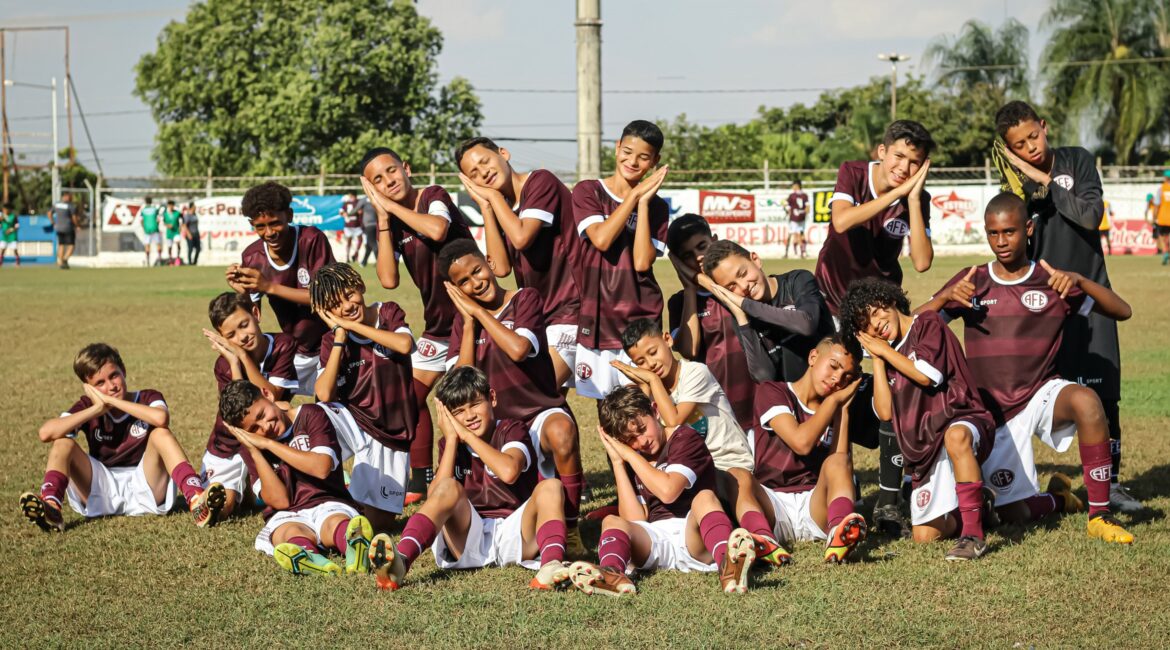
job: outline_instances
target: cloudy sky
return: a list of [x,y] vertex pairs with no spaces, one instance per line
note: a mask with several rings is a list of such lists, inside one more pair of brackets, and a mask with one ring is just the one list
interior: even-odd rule
[[[900,69],[922,74],[921,53],[937,34],[956,32],[963,22],[973,18],[997,26],[1009,15],[1033,29],[1033,55],[1041,48],[1036,27],[1047,6],[1047,0],[967,0],[963,3],[922,0],[736,0],[714,3],[707,0],[602,0],[603,137],[614,139],[624,124],[634,118],[665,119],[684,113],[693,121],[708,125],[749,120],[761,105],[780,106],[815,100],[817,89],[853,85],[889,72],[889,65],[876,59],[877,53],[896,51],[914,57]],[[570,93],[524,94],[494,92],[500,89],[574,90],[575,84],[574,0],[419,0],[419,11],[433,20],[446,37],[438,68],[443,79],[466,76],[480,92],[485,114],[485,134],[498,137],[575,138],[575,96]],[[154,49],[158,32],[171,20],[182,20],[190,3],[172,0],[108,0],[99,4],[82,0],[0,0],[0,27],[67,25],[71,28],[72,72],[107,177],[154,174],[150,153],[155,127],[148,110],[133,94],[134,65],[142,54]],[[6,38],[5,61],[8,79],[47,85],[51,77],[63,78],[63,39],[59,32],[9,32]],[[48,91],[12,86],[8,90],[8,119],[17,143],[46,147],[50,128]],[[574,143],[516,143],[510,147],[522,166],[573,169],[576,158]],[[715,89],[768,90],[764,92],[705,94],[632,94],[619,92],[639,89],[678,90]],[[93,165],[82,126],[75,113],[74,140],[84,163]],[[48,155],[27,147],[28,163]],[[64,147],[66,127],[62,114],[61,139]]]

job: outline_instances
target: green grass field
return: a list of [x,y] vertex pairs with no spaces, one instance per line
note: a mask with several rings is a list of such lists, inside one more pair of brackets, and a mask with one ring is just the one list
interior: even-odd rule
[[[196,530],[188,515],[84,521],[69,511],[65,535],[46,535],[20,517],[17,496],[40,485],[47,448],[35,436],[41,421],[66,409],[82,392],[70,366],[80,346],[100,339],[118,347],[128,366],[129,388],[158,387],[169,401],[174,429],[197,466],[216,408],[212,353],[201,336],[208,299],[225,288],[218,268],[74,270],[4,268],[0,275],[4,408],[0,412],[0,546],[9,554],[0,573],[0,593],[8,603],[0,633],[0,647],[111,646],[498,647],[622,646],[873,647],[1164,647],[1170,623],[1164,592],[1170,573],[1170,537],[1164,516],[1170,505],[1170,349],[1164,336],[1170,326],[1169,274],[1152,258],[1118,258],[1109,261],[1115,287],[1134,307],[1134,318],[1121,326],[1124,372],[1125,481],[1151,508],[1145,516],[1121,518],[1138,538],[1134,547],[1108,546],[1085,537],[1085,514],[1053,518],[1038,527],[996,529],[988,535],[993,551],[979,562],[956,566],[942,561],[948,545],[870,539],[856,562],[844,567],[823,566],[819,544],[797,545],[795,566],[757,576],[750,594],[740,597],[722,595],[714,575],[666,573],[641,577],[637,597],[613,600],[576,593],[532,593],[525,587],[531,574],[517,568],[441,574],[426,553],[397,593],[377,593],[371,579],[295,579],[251,548],[262,519],[257,515],[234,518],[211,530]],[[599,442],[584,434],[585,467],[598,505],[614,495]],[[929,274],[906,278],[913,302],[919,302],[972,258],[939,258]],[[1042,480],[1055,469],[1072,475],[1083,497],[1076,451],[1059,456],[1038,446]],[[417,331],[422,324],[420,304],[412,285],[394,292],[371,291],[370,300],[392,298],[404,307]],[[876,452],[861,449],[856,460],[869,508],[876,487]],[[592,401],[570,399],[585,432],[593,431],[596,418]],[[678,287],[669,266],[658,265],[658,275],[668,295]],[[596,544],[597,527],[585,525],[586,545]],[[785,270],[794,264],[770,262],[769,270]]]

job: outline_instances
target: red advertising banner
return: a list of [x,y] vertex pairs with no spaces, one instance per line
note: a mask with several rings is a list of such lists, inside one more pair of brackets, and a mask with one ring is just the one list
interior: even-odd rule
[[755,221],[755,195],[748,193],[737,193],[700,190],[699,195],[700,215],[711,223],[750,223]]
[[1132,219],[1122,220],[1116,219],[1111,221],[1111,228],[1109,233],[1112,250],[1114,255],[1154,255],[1156,251],[1156,245],[1151,225],[1144,220]]

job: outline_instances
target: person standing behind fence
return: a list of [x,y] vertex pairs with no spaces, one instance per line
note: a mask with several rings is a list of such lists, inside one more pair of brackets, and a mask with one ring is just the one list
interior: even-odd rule
[[201,235],[199,229],[199,218],[194,203],[192,202],[182,208],[182,226],[183,236],[187,243],[187,265],[197,265],[201,250]]
[[57,255],[57,266],[62,269],[70,269],[68,261],[74,251],[76,231],[78,224],[78,211],[72,200],[72,193],[64,192],[59,201],[54,203],[48,215],[53,223],[58,242]]
[[805,235],[806,222],[809,206],[808,195],[802,191],[802,184],[800,180],[795,180],[792,186],[792,191],[787,198],[787,210],[789,218],[789,227],[788,234],[785,240],[785,255],[787,259],[790,245],[798,246],[801,259],[806,258],[807,250]]
[[17,232],[19,228],[18,217],[11,203],[5,202],[0,213],[0,266],[2,266],[5,257],[10,250],[14,254],[16,266],[20,267],[20,258],[17,240]]
[[361,218],[360,222],[365,238],[365,250],[361,264],[364,268],[367,264],[372,254],[376,258],[378,250],[378,220],[376,210],[367,197],[363,196],[357,199],[356,209]]
[[143,206],[138,213],[142,230],[145,255],[146,255],[145,266],[150,267],[150,251],[153,244],[157,252],[156,263],[161,263],[162,255],[162,235],[160,231],[160,209],[152,204],[152,197],[145,197]]
[[165,240],[166,244],[167,258],[170,263],[175,263],[174,260],[181,259],[181,246],[180,242],[182,238],[181,232],[183,219],[180,211],[177,209],[173,200],[168,200],[163,215],[163,220],[165,228]]

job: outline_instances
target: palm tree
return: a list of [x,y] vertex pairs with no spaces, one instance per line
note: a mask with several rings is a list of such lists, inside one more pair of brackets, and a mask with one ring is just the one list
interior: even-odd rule
[[958,92],[971,89],[978,85],[987,85],[998,89],[1006,96],[1026,97],[1028,93],[1028,47],[1029,33],[1027,27],[1015,19],[1008,19],[995,31],[988,25],[976,20],[967,20],[956,35],[940,35],[929,44],[924,54],[925,61],[936,64],[936,78],[939,83]]

